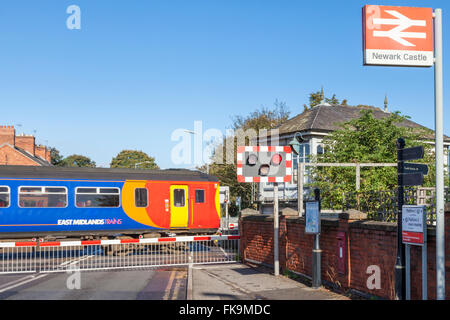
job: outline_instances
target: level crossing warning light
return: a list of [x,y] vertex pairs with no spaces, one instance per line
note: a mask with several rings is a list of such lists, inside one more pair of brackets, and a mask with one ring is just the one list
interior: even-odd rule
[[291,148],[288,146],[241,146],[237,148],[237,174],[238,182],[290,182],[291,180],[292,171]]

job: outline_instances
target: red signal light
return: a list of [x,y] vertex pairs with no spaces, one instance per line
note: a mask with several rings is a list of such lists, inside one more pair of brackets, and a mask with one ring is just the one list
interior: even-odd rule
[[282,156],[280,154],[276,154],[272,156],[271,163],[274,165],[280,165],[280,164],[282,161]]

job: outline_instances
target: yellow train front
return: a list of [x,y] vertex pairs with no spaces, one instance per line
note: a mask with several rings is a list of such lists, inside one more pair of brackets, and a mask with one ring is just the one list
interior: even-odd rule
[[217,178],[197,171],[179,169],[159,170],[145,170],[89,168],[30,167],[23,166],[0,166],[0,238],[14,238],[52,236],[67,236],[132,235],[136,236],[151,233],[215,233],[220,227],[219,183]]

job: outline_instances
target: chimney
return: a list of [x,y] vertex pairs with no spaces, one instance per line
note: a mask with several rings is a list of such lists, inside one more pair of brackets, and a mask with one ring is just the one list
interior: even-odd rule
[[47,160],[47,148],[44,146],[40,145],[35,147],[35,154],[38,158],[39,157],[44,160]]
[[15,142],[15,130],[13,126],[0,126],[0,145],[4,143],[8,143],[9,144],[12,146],[14,146]]
[[18,136],[16,136],[16,142],[15,146],[24,150],[28,152],[32,155],[35,156],[35,137],[31,135],[28,135],[22,134]]

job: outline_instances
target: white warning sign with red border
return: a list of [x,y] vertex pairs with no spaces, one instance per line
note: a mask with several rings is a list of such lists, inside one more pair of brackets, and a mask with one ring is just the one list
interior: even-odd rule
[[[290,146],[237,146],[237,178],[238,182],[263,182],[267,183],[284,182],[290,182],[292,179],[292,152]],[[282,176],[265,176],[259,175],[254,173],[250,175],[246,175],[244,171],[244,153],[275,153],[271,156],[273,161],[275,156],[278,165],[284,169]],[[268,164],[262,164],[268,167],[271,166]],[[282,154],[284,158],[281,157]]]
[[402,242],[405,244],[419,245],[423,245],[426,241],[426,207],[422,205],[402,205]]
[[363,17],[364,65],[411,66],[428,67],[434,65],[433,44],[433,12],[432,8],[390,6],[367,5],[363,7]]

